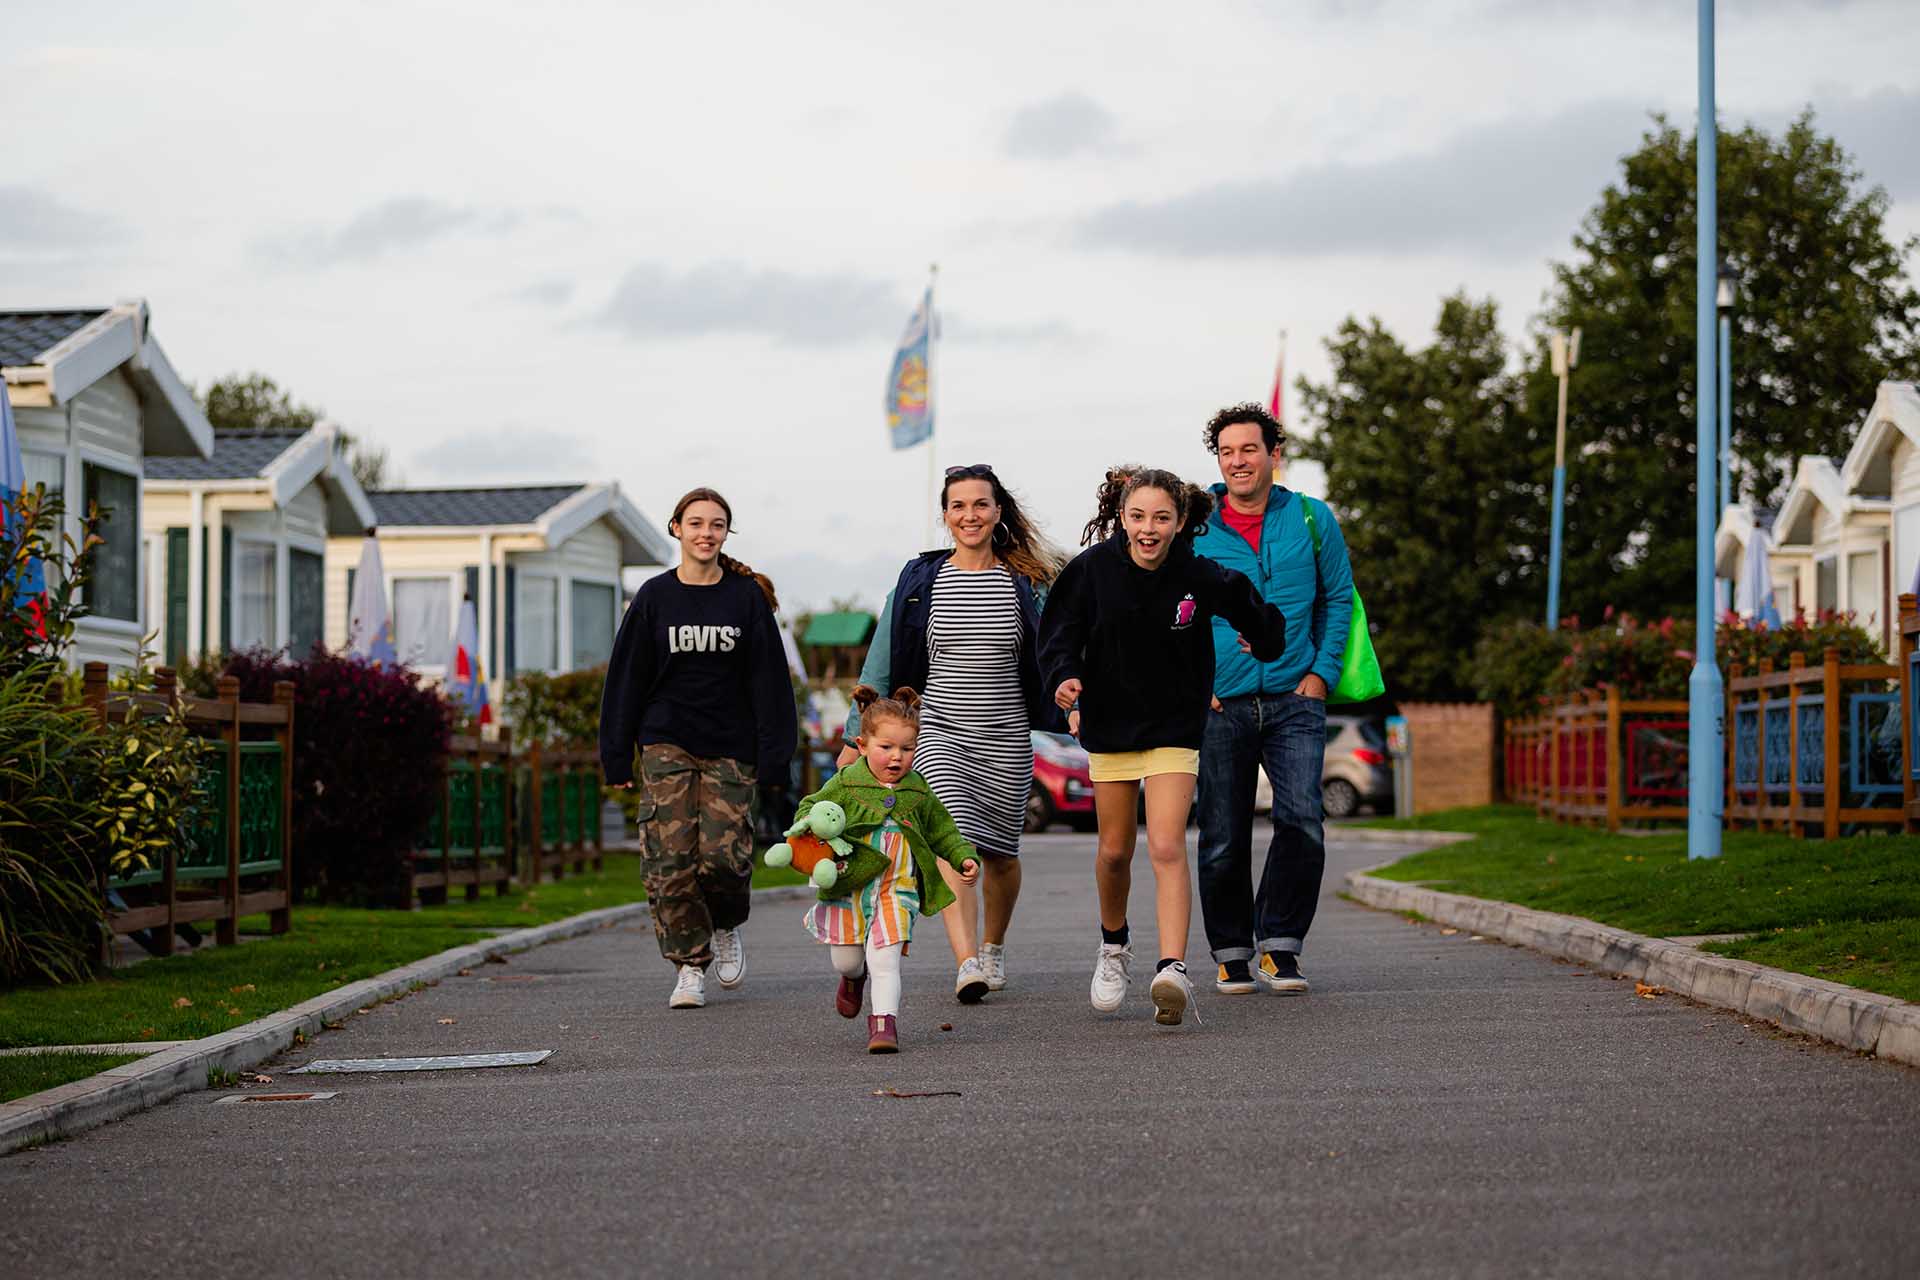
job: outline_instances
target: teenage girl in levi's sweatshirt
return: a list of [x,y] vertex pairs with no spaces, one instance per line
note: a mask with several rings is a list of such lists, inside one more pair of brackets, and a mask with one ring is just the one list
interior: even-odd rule
[[1062,571],[1045,606],[1040,639],[1041,672],[1089,755],[1098,829],[1095,875],[1103,940],[1091,985],[1092,1004],[1102,1012],[1117,1010],[1126,995],[1132,956],[1126,915],[1140,790],[1144,785],[1148,848],[1155,879],[1160,959],[1150,990],[1159,1024],[1178,1025],[1193,994],[1183,963],[1192,907],[1185,837],[1215,673],[1211,620],[1216,614],[1233,626],[1256,659],[1272,660],[1285,649],[1286,621],[1244,575],[1193,553],[1192,539],[1206,532],[1211,494],[1163,470],[1123,467],[1108,471],[1082,542],[1092,544]]
[[721,551],[731,530],[731,508],[717,491],[699,487],[681,498],[667,527],[683,549],[679,565],[640,586],[621,624],[608,668],[601,711],[600,752],[608,785],[633,788],[637,745],[646,839],[641,862],[660,951],[677,970],[670,1008],[702,1008],[706,999],[705,975],[710,965],[721,988],[734,989],[745,979],[744,954],[739,931],[749,915],[753,861],[752,804],[756,783],[769,791],[784,789],[797,743],[797,718],[791,680],[775,615],[772,583]]

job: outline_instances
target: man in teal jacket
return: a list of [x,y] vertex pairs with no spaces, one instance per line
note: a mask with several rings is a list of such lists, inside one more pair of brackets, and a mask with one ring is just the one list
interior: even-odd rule
[[[1271,482],[1284,438],[1280,425],[1265,409],[1251,402],[1219,411],[1206,426],[1205,445],[1216,455],[1224,483],[1212,487],[1220,501],[1194,551],[1245,574],[1288,621],[1287,647],[1278,659],[1262,664],[1243,649],[1232,629],[1216,618],[1214,703],[1201,750],[1197,796],[1200,894],[1205,927],[1218,971],[1215,988],[1224,993],[1254,992],[1258,983],[1279,994],[1306,994],[1298,960],[1316,908],[1325,862],[1321,786],[1328,692],[1338,681],[1351,620],[1352,575],[1341,529],[1325,504]],[[1251,891],[1251,846],[1256,774],[1263,767],[1271,784],[1273,833],[1257,893]]]

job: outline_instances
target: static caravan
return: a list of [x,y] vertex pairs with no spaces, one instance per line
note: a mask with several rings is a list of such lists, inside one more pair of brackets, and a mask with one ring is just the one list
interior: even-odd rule
[[87,603],[89,613],[77,626],[72,662],[104,661],[117,670],[133,665],[155,620],[147,556],[143,555],[142,483],[150,459],[205,459],[212,453],[214,430],[153,337],[147,304],[138,300],[105,308],[0,312],[0,370],[19,433],[27,481],[64,495],[67,534],[77,536],[82,515],[92,505],[104,512]]
[[1754,611],[1749,594],[1740,588],[1747,569],[1748,546],[1755,535],[1767,540],[1770,584],[1775,608],[1783,621],[1791,621],[1801,604],[1800,585],[1803,573],[1811,573],[1811,555],[1805,548],[1779,547],[1773,540],[1777,513],[1772,509],[1741,502],[1724,507],[1715,539],[1715,575],[1734,584],[1733,605],[1742,616],[1751,617]]
[[[482,664],[498,706],[501,678],[526,670],[556,674],[606,663],[623,610],[622,570],[629,566],[665,566],[677,549],[611,483],[385,490],[369,492],[384,567],[395,646],[401,658],[428,676],[443,677],[450,657],[452,633],[462,599],[473,598],[480,623]],[[363,540],[335,537],[327,543],[326,642],[337,649],[347,642],[349,604]]]
[[303,431],[215,431],[213,452],[205,458],[148,457],[143,518],[157,649],[171,665],[207,653],[263,648],[303,655],[324,638],[324,560],[329,537],[358,535],[374,525],[374,511],[351,471],[335,428],[321,427]]
[[1849,494],[1833,461],[1822,456],[1801,457],[1793,480],[1784,497],[1773,531],[1775,551],[1805,558],[1799,582],[1801,609],[1811,618],[1824,611],[1846,612],[1884,641],[1893,622],[1887,608],[1891,570],[1889,547],[1891,513],[1888,498]]
[[1888,635],[1890,653],[1892,649],[1892,627],[1897,627],[1897,596],[1916,589],[1916,576],[1920,574],[1920,390],[1913,382],[1881,382],[1874,404],[1841,469],[1841,480],[1849,495],[1885,499],[1890,507],[1890,567],[1884,616],[1891,620]]

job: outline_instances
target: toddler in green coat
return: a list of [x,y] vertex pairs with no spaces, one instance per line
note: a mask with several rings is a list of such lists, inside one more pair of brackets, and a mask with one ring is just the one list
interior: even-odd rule
[[974,883],[979,868],[975,850],[959,832],[947,810],[911,766],[918,730],[916,693],[903,687],[891,699],[864,685],[853,691],[862,729],[857,745],[862,756],[801,802],[790,837],[811,834],[828,838],[840,856],[835,876],[806,914],[805,925],[817,940],[828,945],[839,980],[835,1009],[846,1019],[859,1016],[869,975],[873,983],[868,1052],[897,1053],[901,961],[916,916],[937,914],[954,900],[934,860],[954,865],[965,885]]

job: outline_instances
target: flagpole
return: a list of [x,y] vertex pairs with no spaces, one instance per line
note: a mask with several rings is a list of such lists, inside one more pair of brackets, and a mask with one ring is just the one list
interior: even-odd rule
[[[1275,420],[1284,428],[1284,376],[1288,331],[1284,327],[1279,330],[1279,349],[1276,364],[1274,388],[1271,399],[1270,409]],[[1276,467],[1272,475],[1272,482],[1277,485],[1283,484],[1283,467]]]
[[934,369],[936,362],[937,334],[935,320],[935,288],[939,269],[937,262],[930,264],[930,276],[927,297],[927,406],[932,425],[927,437],[928,496],[934,499],[930,506],[929,549],[936,544],[940,527],[939,480],[936,458],[935,444],[939,423],[934,396]]

